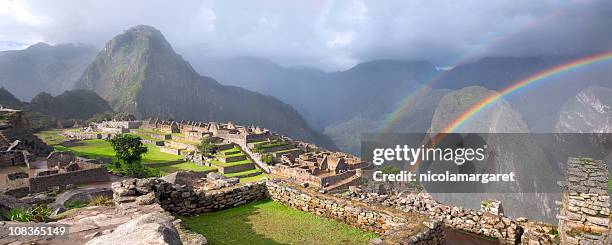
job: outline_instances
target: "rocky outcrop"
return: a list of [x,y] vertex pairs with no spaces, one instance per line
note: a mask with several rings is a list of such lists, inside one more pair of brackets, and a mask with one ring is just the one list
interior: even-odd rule
[[177,231],[172,222],[175,218],[166,213],[154,213],[150,214],[146,214],[134,220],[128,222],[117,227],[112,233],[95,238],[86,243],[88,245],[103,245],[126,244],[143,245],[147,244],[166,245],[182,245],[178,231]]
[[612,133],[612,89],[596,86],[592,86],[583,90],[574,97],[564,103],[559,116],[559,119],[555,127],[555,131],[561,133]]
[[[554,223],[556,212],[554,208],[554,201],[559,199],[560,195],[549,190],[557,190],[556,181],[560,180],[561,170],[555,161],[550,158],[546,151],[535,137],[529,134],[529,129],[519,113],[513,109],[503,97],[486,106],[455,129],[453,133],[481,133],[475,137],[478,141],[485,142],[487,146],[486,154],[490,160],[485,164],[472,164],[473,169],[468,170],[472,173],[515,173],[517,180],[511,184],[505,183],[492,183],[472,188],[468,185],[465,189],[475,193],[447,193],[443,191],[430,191],[435,199],[446,204],[475,209],[480,205],[478,200],[495,199],[503,202],[507,217],[527,217],[548,222]],[[461,116],[473,106],[493,96],[499,96],[497,91],[488,90],[482,87],[469,87],[446,94],[440,102],[432,120],[430,132],[441,132],[457,118]],[[421,171],[443,172],[453,166],[433,163]],[[467,136],[462,138],[460,142],[467,142]]]
[[94,61],[85,71],[77,83],[78,88],[93,90],[109,102],[115,111],[129,113],[141,118],[164,118],[171,117],[177,120],[210,121],[231,121],[241,124],[257,124],[288,136],[317,144],[334,150],[335,146],[329,137],[314,131],[298,113],[295,109],[273,97],[259,94],[242,88],[222,85],[210,77],[204,77],[195,72],[191,65],[175,52],[160,31],[152,27],[140,25],[130,29],[110,40]]

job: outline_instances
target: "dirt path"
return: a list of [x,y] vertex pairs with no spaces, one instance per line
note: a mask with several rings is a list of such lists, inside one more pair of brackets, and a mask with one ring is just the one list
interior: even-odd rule
[[444,227],[444,230],[446,235],[446,239],[448,244],[459,245],[493,245],[502,244],[500,241],[487,239],[463,232]]

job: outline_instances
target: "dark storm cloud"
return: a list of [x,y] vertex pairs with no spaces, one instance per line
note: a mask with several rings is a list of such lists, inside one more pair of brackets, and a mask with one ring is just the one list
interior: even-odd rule
[[360,61],[383,58],[414,59],[427,59],[439,65],[451,65],[466,59],[490,55],[525,55],[577,53],[611,49],[612,39],[612,4],[608,1],[534,1],[518,0],[496,1],[434,1],[406,0],[388,1],[260,1],[41,1],[0,0],[0,49],[9,49],[20,43],[29,44],[41,41],[53,43],[75,42],[102,46],[104,42],[133,25],[148,24],[160,29],[177,50],[187,56],[233,56],[248,55],[264,57],[286,65],[308,65],[331,69],[346,68]]

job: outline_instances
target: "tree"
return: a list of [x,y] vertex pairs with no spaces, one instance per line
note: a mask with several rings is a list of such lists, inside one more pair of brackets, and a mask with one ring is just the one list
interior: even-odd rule
[[132,177],[147,177],[147,169],[141,164],[142,155],[146,153],[148,149],[141,141],[141,139],[137,136],[132,135],[128,134],[120,134],[113,137],[110,142],[115,152],[115,154],[119,161],[117,165],[115,166],[120,173]]
[[264,163],[268,164],[272,164],[274,160],[272,155],[266,153],[261,156],[261,161]]
[[215,146],[212,142],[211,144],[209,137],[203,137],[200,143],[197,148],[201,153],[204,156],[209,156],[215,152],[216,150],[216,144]]
[[387,174],[397,174],[401,172],[401,170],[395,166],[387,165],[382,168],[382,173]]

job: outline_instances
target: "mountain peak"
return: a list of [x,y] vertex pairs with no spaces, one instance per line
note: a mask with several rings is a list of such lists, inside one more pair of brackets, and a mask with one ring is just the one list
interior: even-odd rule
[[160,31],[152,26],[142,25],[137,25],[126,30],[122,33],[116,36],[106,44],[105,50],[111,55],[115,54],[116,52],[125,53],[129,53],[133,52],[138,53],[143,51],[156,50],[165,50],[174,53],[171,46]]
[[140,25],[131,28],[118,35],[108,42],[105,48],[87,68],[77,83],[77,88],[92,90],[106,100],[115,111],[129,113],[140,118],[170,116],[178,120],[231,121],[243,124],[256,124],[293,137],[317,143],[328,148],[335,148],[331,139],[312,130],[301,116],[291,107],[272,97],[266,96],[236,87],[223,86],[213,79],[200,76],[181,56],[177,55],[158,29],[148,26]]

